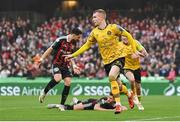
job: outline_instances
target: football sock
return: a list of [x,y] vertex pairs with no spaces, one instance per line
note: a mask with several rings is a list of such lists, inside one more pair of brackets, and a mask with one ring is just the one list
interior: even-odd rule
[[116,104],[117,103],[120,103],[120,97],[119,92],[120,94],[118,83],[115,81],[111,81],[111,90],[113,95],[115,99]]
[[124,85],[123,84],[120,92],[124,93],[127,97],[128,95],[128,90],[126,86]]
[[83,102],[78,100],[77,104],[82,103],[80,102]]
[[65,102],[69,93],[70,87],[71,86],[64,86],[64,87],[62,94],[61,103],[63,106]]
[[47,94],[50,89],[51,89],[59,83],[60,82],[56,82],[53,78],[47,85],[44,90],[44,93]]
[[73,110],[73,105],[65,105],[65,110]]

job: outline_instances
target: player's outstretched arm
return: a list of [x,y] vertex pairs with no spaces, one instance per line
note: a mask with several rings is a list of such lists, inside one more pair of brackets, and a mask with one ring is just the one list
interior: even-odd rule
[[52,47],[49,47],[43,54],[41,57],[38,53],[34,58],[33,56],[33,60],[36,68],[37,67],[38,68],[44,59],[48,56],[49,56],[53,49]]
[[50,55],[53,49],[52,47],[49,47],[43,54],[41,57],[41,61],[43,61],[46,57]]
[[91,47],[92,43],[91,44],[88,40],[82,47],[72,54],[72,57],[76,57],[81,54],[87,50]]
[[136,40],[136,47],[139,52],[139,55],[142,57],[147,57],[148,55],[147,51],[146,50],[140,42]]
[[145,48],[142,48],[144,49],[140,52],[145,56],[143,57],[148,57],[149,54],[147,52]]
[[92,43],[91,44],[88,40],[82,47],[72,54],[66,55],[62,55],[65,56],[65,60],[69,60],[75,57],[76,57],[81,54],[87,50],[91,47]]

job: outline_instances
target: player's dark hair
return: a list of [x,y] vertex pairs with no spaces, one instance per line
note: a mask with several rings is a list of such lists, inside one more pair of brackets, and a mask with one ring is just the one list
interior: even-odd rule
[[104,16],[104,18],[106,18],[106,14],[105,10],[101,9],[96,9],[98,10],[94,10],[93,14],[97,12],[103,14]]
[[76,28],[74,28],[73,30],[72,28],[71,34],[79,35],[83,33],[82,32],[80,29]]

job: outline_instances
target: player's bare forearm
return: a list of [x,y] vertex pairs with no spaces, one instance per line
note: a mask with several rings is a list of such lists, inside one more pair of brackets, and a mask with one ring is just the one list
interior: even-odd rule
[[149,55],[146,50],[145,47],[142,51],[142,54],[146,57]]
[[53,49],[52,47],[49,47],[43,54],[41,57],[41,60],[43,60],[48,56],[49,56]]
[[145,57],[145,54],[141,53],[143,52],[138,52],[138,55],[141,57]]

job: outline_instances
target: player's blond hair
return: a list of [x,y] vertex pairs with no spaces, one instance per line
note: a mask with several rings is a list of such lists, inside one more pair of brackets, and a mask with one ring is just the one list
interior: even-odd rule
[[104,18],[106,18],[106,14],[105,10],[101,9],[96,9],[98,10],[94,10],[93,15],[95,13],[99,13],[103,14]]

